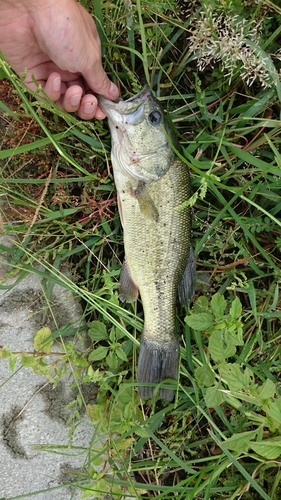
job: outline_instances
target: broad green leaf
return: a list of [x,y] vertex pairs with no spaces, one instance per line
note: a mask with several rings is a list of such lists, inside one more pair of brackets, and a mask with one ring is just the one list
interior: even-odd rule
[[253,405],[255,405],[259,407],[262,407],[262,404],[259,398],[254,394],[250,394],[250,392],[248,389],[247,393],[243,392],[232,392],[231,395],[232,396],[240,400],[245,401]]
[[124,361],[128,361],[128,359],[124,351],[121,347],[119,347],[115,350],[117,357],[118,355],[118,358]]
[[236,297],[233,301],[230,310],[230,314],[232,319],[238,319],[241,317],[242,311],[242,305],[238,297]]
[[269,460],[274,460],[281,456],[281,438],[276,438],[276,440],[273,439],[269,440],[263,440],[265,441],[251,443],[251,447],[253,451],[260,455]]
[[236,352],[236,348],[231,338],[224,333],[223,331],[215,330],[211,335],[209,339],[209,351],[211,356],[214,361],[219,362],[224,362],[226,358],[233,356]]
[[106,356],[108,351],[108,347],[103,346],[99,346],[91,352],[88,359],[90,360],[88,361],[96,361],[104,359]]
[[115,326],[113,326],[110,331],[109,336],[109,338],[112,343],[115,342],[116,335],[115,331],[116,332]]
[[[125,337],[127,336],[125,335],[123,330],[119,328],[115,327],[115,334],[116,340],[119,340]],[[118,298],[116,304],[118,305]],[[115,295],[112,296],[115,297]]]
[[110,350],[107,356],[106,357],[106,362],[108,365],[110,369],[115,370],[117,368],[118,364],[118,359],[114,351]]
[[98,369],[94,370],[91,364],[88,368],[87,372],[87,376],[90,380],[92,382],[96,382],[96,383],[100,381],[104,378],[104,373]]
[[104,463],[104,457],[100,455],[95,456],[94,454],[93,459],[91,456],[91,466],[97,466],[95,467],[102,466]]
[[104,498],[104,497],[108,491],[108,483],[104,480],[106,479],[99,479],[95,478],[95,480],[94,484],[83,485],[86,493],[82,493],[81,498],[96,498],[100,499]]
[[131,449],[132,446],[134,442],[134,438],[130,437],[126,438],[122,439],[124,440],[118,441],[117,441],[115,445],[117,450],[120,450]]
[[134,428],[134,433],[140,437],[144,438],[148,438],[150,437],[150,433],[147,431],[146,427],[142,427],[139,425],[135,425]]
[[207,406],[211,408],[214,407],[218,406],[223,403],[226,399],[225,395],[222,391],[223,388],[219,383],[214,386],[207,389],[204,398]]
[[280,424],[281,424],[281,398],[278,398],[278,399],[269,405],[269,410],[267,411],[267,415],[275,420]]
[[17,360],[17,356],[13,356],[9,361],[9,369],[12,371],[14,371],[15,365]]
[[227,304],[225,299],[224,298],[220,293],[216,293],[212,298],[210,303],[212,311],[217,319],[219,319],[223,317],[226,307]]
[[196,314],[190,314],[192,315],[186,317],[185,320],[188,325],[189,326],[195,330],[202,331],[207,329],[212,326],[213,326],[213,315],[210,313],[200,313]]
[[195,377],[200,387],[209,387],[213,385],[215,381],[215,375],[209,365],[205,364],[205,365],[196,368],[195,371]]
[[12,356],[12,352],[8,349],[6,347],[2,347],[1,349],[0,347],[0,358],[6,359]]
[[267,379],[261,386],[257,388],[257,393],[259,394],[260,398],[264,400],[269,399],[274,397],[276,392],[276,387],[273,381],[269,379]]
[[219,372],[222,377],[227,383],[229,387],[230,391],[237,392],[245,388],[248,388],[252,381],[252,373],[247,367],[244,371],[240,369],[239,365],[235,364],[228,363],[220,366],[219,368]]
[[119,386],[118,397],[120,398],[120,402],[123,404],[124,403],[131,403],[132,401],[133,396],[135,392],[135,390],[133,387],[133,386],[127,384],[127,380],[126,379],[126,383],[121,383]]
[[36,356],[25,354],[23,354],[21,360],[21,364],[26,367],[34,367],[38,365],[38,358],[34,357]]
[[194,304],[194,309],[195,313],[199,313],[203,311],[207,311],[209,308],[209,306],[208,299],[203,295],[199,297]]
[[35,350],[42,351],[46,353],[46,354],[50,353],[53,343],[53,339],[51,339],[46,342],[46,340],[50,337],[52,332],[51,332],[50,328],[46,327],[44,327],[37,331],[35,335],[34,340],[34,346]]
[[240,346],[244,345],[243,335],[243,331],[242,324],[239,320],[233,320],[231,327],[230,325],[228,330],[229,336],[232,340],[233,344],[236,346]]
[[88,334],[93,341],[106,340],[108,339],[108,335],[107,330],[105,324],[99,321],[94,321],[88,324],[89,327]]
[[228,449],[236,451],[239,453],[247,453],[252,444],[250,441],[255,439],[257,435],[258,431],[259,430],[252,430],[234,434],[223,442],[223,446]]
[[102,422],[103,418],[105,418],[106,410],[105,405],[103,404],[88,404],[87,407],[87,413],[88,417],[97,422]]

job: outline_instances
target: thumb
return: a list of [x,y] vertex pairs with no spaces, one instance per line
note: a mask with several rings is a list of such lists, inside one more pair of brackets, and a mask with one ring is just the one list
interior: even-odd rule
[[90,88],[95,94],[99,94],[106,98],[110,100],[116,100],[119,96],[119,90],[117,86],[109,79],[102,66],[101,62],[95,66],[94,70],[83,73],[83,76]]

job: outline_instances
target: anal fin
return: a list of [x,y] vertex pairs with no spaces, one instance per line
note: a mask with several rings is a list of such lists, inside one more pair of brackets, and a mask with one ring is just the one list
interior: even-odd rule
[[194,254],[192,246],[190,250],[188,261],[182,277],[178,285],[178,292],[179,300],[182,306],[188,305],[192,298],[194,294],[196,282],[196,263]]

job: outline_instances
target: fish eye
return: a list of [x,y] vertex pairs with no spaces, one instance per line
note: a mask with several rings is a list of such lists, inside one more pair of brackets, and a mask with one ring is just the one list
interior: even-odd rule
[[160,112],[156,110],[154,111],[153,111],[148,115],[148,119],[151,124],[154,125],[159,125],[162,121],[162,116]]

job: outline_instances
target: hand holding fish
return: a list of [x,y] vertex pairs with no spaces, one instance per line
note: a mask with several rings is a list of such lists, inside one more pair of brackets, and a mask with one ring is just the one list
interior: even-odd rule
[[11,66],[19,76],[25,75],[25,85],[32,90],[36,90],[35,78],[42,87],[47,95],[60,107],[69,112],[76,112],[81,119],[104,118],[104,114],[99,107],[94,93],[98,93],[109,99],[116,99],[119,94],[118,88],[107,76],[102,66],[101,51],[101,44],[95,23],[91,15],[85,10],[83,6],[74,0],[62,0],[58,3],[53,0],[0,0],[0,49]]

